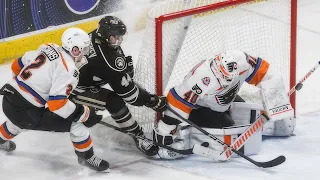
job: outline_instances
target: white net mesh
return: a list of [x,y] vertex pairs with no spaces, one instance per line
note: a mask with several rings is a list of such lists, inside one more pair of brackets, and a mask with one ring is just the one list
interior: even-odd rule
[[[289,87],[290,45],[291,0],[256,0],[248,3],[237,5],[233,5],[226,7],[179,18],[163,22],[162,32],[162,74],[163,94],[167,93],[169,89],[175,85],[179,84],[190,69],[201,60],[210,57],[222,51],[229,49],[240,49],[253,56],[257,56],[267,60],[283,77],[288,89]],[[172,0],[160,3],[154,7],[149,11],[144,39],[140,51],[138,62],[136,67],[134,80],[151,93],[156,93],[156,89],[159,87],[156,83],[156,79],[160,77],[156,72],[156,60],[155,51],[156,47],[155,36],[156,27],[155,22],[155,18],[170,13],[186,10],[225,1],[213,0]],[[155,113],[150,109],[143,107],[131,107],[134,117],[144,128],[146,132],[152,132],[152,123],[155,118]],[[260,99],[252,95],[257,89],[245,85],[241,90],[240,95],[250,101],[256,101]]]

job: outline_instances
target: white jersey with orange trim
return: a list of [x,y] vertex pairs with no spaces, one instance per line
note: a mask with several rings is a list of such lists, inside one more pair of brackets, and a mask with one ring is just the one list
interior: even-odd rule
[[[272,77],[272,73],[269,69],[269,63],[261,58],[255,58],[239,50],[232,50],[241,55],[237,57],[237,65],[239,69],[239,76],[235,78],[229,86],[225,87],[221,86],[218,79],[211,70],[210,65],[213,59],[204,60],[199,63],[187,74],[182,83],[170,90],[167,96],[169,106],[185,118],[187,119],[192,109],[198,108],[199,106],[206,107],[218,112],[223,112],[227,111],[234,100],[241,86],[245,81],[250,84],[257,86],[259,83]],[[170,111],[165,111],[165,115],[172,117],[176,119],[181,119]]]
[[66,119],[76,108],[75,104],[68,100],[68,97],[72,91],[78,84],[78,80],[79,72],[75,65],[73,58],[59,46],[55,44],[45,44],[40,46],[37,51],[30,51],[26,53],[22,57],[15,60],[11,67],[14,75],[13,79],[10,83],[22,96],[32,104],[38,107],[47,107],[53,112]]

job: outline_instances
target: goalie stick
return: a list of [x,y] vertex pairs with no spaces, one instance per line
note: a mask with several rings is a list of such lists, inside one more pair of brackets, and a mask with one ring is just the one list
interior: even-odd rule
[[[188,155],[195,154],[192,151],[193,148],[189,149],[181,150],[175,149],[171,147],[164,145],[160,143],[158,143],[154,141],[153,142],[154,146],[155,145],[169,150],[183,155]],[[102,121],[100,121],[99,124],[103,125],[118,131],[128,135],[131,136],[133,136],[139,139],[146,140],[148,140],[153,141],[145,137],[136,135],[132,133],[125,131],[122,129],[118,127]],[[204,144],[205,147],[207,144],[206,142],[202,144]]]
[[[241,157],[245,159],[259,167],[266,168],[273,167],[283,163],[287,159],[283,156],[280,156],[272,160],[265,162],[259,162],[252,159],[241,152],[237,150],[231,146],[225,143],[213,135],[203,129],[191,121],[182,117],[181,115],[176,112],[169,106],[168,105],[168,110],[169,110],[176,115],[189,124],[193,127],[195,128],[215,141],[219,143],[224,146],[226,146],[233,152],[237,154]],[[268,120],[269,118],[266,114],[262,114],[262,116]]]
[[311,69],[309,71],[295,86],[291,88],[288,94],[289,96],[295,92],[296,90],[298,91],[302,88],[303,84],[304,81],[317,69],[320,65],[320,61],[318,61],[316,65]]

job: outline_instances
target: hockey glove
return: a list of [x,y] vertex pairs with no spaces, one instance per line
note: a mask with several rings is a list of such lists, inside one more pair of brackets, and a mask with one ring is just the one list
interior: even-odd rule
[[153,139],[157,142],[164,145],[169,145],[173,144],[174,140],[174,137],[171,135],[164,135],[159,133],[158,131],[154,130],[153,133]]
[[166,110],[167,108],[167,100],[165,96],[163,96],[151,95],[151,97],[149,101],[144,105],[152,109],[157,112],[162,112]]
[[75,114],[73,122],[81,122],[87,127],[91,127],[98,123],[102,120],[102,115],[97,115],[94,108],[83,105],[78,105],[77,103],[76,107],[77,105],[75,112],[72,114]]
[[134,69],[133,65],[132,56],[127,56],[126,58],[127,68],[127,72],[132,79],[134,75]]

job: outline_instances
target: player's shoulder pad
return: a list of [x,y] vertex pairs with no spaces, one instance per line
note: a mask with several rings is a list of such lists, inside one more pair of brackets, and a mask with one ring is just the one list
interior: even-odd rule
[[221,87],[220,86],[210,68],[210,65],[208,61],[207,60],[205,61],[197,67],[192,70],[190,75],[186,82],[189,88],[195,93],[200,96],[204,96],[209,91],[212,89],[218,89]]
[[39,51],[33,50],[27,52],[22,56],[22,60],[24,65],[29,64],[34,60],[35,60],[38,55],[39,55],[38,52]]
[[60,69],[71,77],[71,76],[77,79],[79,79],[79,73],[80,75],[78,68],[76,66],[74,59],[66,52],[60,47],[56,49],[57,50],[59,54],[59,59],[51,62],[54,62],[56,65],[56,67],[60,68]]
[[248,54],[245,52],[244,53],[246,56],[246,61],[251,67],[255,68],[256,67],[259,60],[259,58],[257,58]]

